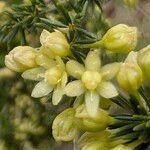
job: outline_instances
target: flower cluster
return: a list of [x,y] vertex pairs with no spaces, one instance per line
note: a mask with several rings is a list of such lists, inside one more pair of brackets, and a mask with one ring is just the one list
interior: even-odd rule
[[[41,47],[39,48],[34,48],[27,46],[20,46],[13,49],[5,58],[5,63],[7,67],[16,72],[22,72],[22,76],[24,79],[38,81],[33,90],[31,96],[36,98],[40,98],[52,94],[52,101],[53,105],[57,105],[60,102],[64,95],[73,100],[74,105],[65,110],[56,117],[53,123],[53,135],[56,141],[68,141],[73,140],[79,131],[85,131],[86,133],[79,139],[79,149],[86,150],[90,149],[95,150],[103,149],[104,150],[129,150],[133,148],[120,144],[119,145],[110,139],[110,133],[107,127],[115,122],[114,118],[110,116],[106,110],[102,109],[101,104],[101,100],[104,99],[109,100],[118,96],[119,94],[116,84],[113,82],[116,77],[119,86],[130,94],[136,97],[140,108],[148,113],[149,111],[141,96],[138,92],[138,90],[145,81],[150,79],[150,46],[147,47],[137,52],[133,52],[137,42],[137,28],[121,24],[113,27],[103,36],[102,40],[95,43],[81,45],[81,48],[93,48],[89,52],[81,64],[73,55],[69,44],[64,34],[56,30],[51,33],[45,30],[44,29],[40,37]],[[113,52],[130,52],[128,56],[124,62],[115,62],[103,65],[100,58],[100,53],[98,47],[102,47]]]

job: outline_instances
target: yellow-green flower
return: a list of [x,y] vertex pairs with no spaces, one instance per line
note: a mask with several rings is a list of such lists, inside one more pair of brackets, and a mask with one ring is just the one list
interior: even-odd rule
[[135,52],[130,52],[124,63],[122,64],[118,73],[117,78],[119,84],[122,88],[131,93],[137,91],[142,84],[143,82],[143,76],[142,71],[138,65],[137,62],[137,53]]
[[53,133],[53,137],[54,137],[56,141],[69,141],[73,140],[76,135],[78,131],[76,126],[74,124],[74,118],[75,112],[74,108],[69,108],[65,110],[56,117],[53,123],[52,127]]
[[22,75],[23,78],[26,79],[38,81],[40,81],[34,88],[31,95],[36,98],[42,97],[47,95],[51,92],[53,91],[52,101],[54,105],[57,105],[60,101],[62,97],[64,94],[64,89],[67,82],[67,74],[65,71],[65,65],[60,57],[57,56],[55,59],[56,60],[50,59],[46,56],[42,54],[39,54],[36,59],[37,63],[40,67],[35,68],[25,71]]
[[106,129],[106,126],[107,128],[109,124],[110,125],[113,121],[112,117],[109,116],[107,112],[101,109],[98,109],[98,110],[97,114],[93,117],[89,116],[89,114],[87,112],[85,105],[80,105],[76,110],[75,116],[76,122],[75,120],[76,125],[80,130],[92,132],[100,131]]
[[76,80],[71,82],[66,86],[65,91],[66,95],[71,96],[69,97],[80,96],[81,94],[85,94],[85,102],[88,113],[92,116],[95,116],[97,113],[99,106],[100,96],[107,98],[111,98],[116,96],[119,94],[118,93],[114,85],[110,82],[108,80],[113,78],[115,76],[119,69],[120,63],[114,63],[106,65],[102,67],[101,66],[101,62],[99,56],[98,51],[90,51],[87,56],[86,60],[85,61],[85,66],[77,62],[78,61],[71,60],[67,62],[66,67],[68,74],[72,76],[78,80]]
[[136,47],[137,41],[137,28],[135,27],[131,27],[124,24],[119,24],[115,26],[114,26],[107,31],[100,41],[94,43],[86,44],[81,45],[82,48],[97,48],[101,47],[105,48],[110,51],[115,52],[121,52],[126,53],[132,51]]
[[79,150],[109,150],[109,148],[111,145],[109,139],[109,135],[111,134],[107,131],[103,131],[101,132],[93,133],[89,133],[87,132],[82,135],[78,142],[78,146]]
[[13,50],[9,52],[9,54],[5,56],[5,65],[10,69],[17,72],[22,72],[28,69],[33,68],[37,66],[35,59],[36,55],[36,50],[34,48],[27,46],[19,46],[13,49]]
[[71,53],[70,50],[70,46],[65,37],[60,31],[56,30],[55,31],[55,32],[50,33],[50,32],[46,30],[42,30],[44,31],[42,32],[40,37],[40,41],[42,45],[42,48],[41,46],[40,51],[44,54],[45,54],[51,58],[55,58],[53,57],[57,56],[63,57],[69,55]]
[[145,79],[148,79],[149,81],[150,77],[150,45],[147,46],[139,51],[137,53],[137,61],[139,65],[142,70],[143,73],[145,77]]
[[126,146],[121,144],[112,149],[110,150],[134,150],[128,146]]
[[137,3],[137,0],[124,0],[124,4],[130,7],[135,7]]
[[113,52],[128,52],[132,51],[136,47],[137,41],[137,28],[135,27],[130,27],[124,24],[119,24],[109,29],[103,37],[102,39],[102,43],[103,47],[104,47],[109,50]]

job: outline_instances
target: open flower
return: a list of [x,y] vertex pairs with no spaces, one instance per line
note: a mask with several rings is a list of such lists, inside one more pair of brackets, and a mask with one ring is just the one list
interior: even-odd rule
[[86,60],[85,61],[85,67],[81,64],[76,61],[72,60],[68,61],[66,65],[67,73],[77,79],[77,80],[71,82],[66,86],[65,91],[66,95],[70,96],[71,97],[78,96],[82,94],[85,94],[85,100],[86,108],[88,112],[91,116],[95,116],[97,113],[99,106],[100,96],[107,98],[111,98],[116,96],[119,94],[118,93],[114,85],[110,82],[108,80],[113,78],[115,76],[119,69],[120,63],[114,63],[106,65],[102,67],[101,66],[101,62],[99,56],[98,51],[90,51],[87,56]]
[[22,75],[22,77],[25,79],[40,81],[34,88],[31,95],[36,98],[42,97],[47,95],[51,92],[53,91],[52,102],[55,105],[57,105],[60,101],[64,93],[64,89],[67,82],[67,74],[65,71],[65,66],[61,58],[57,56],[56,59],[57,60],[50,59],[46,56],[42,54],[38,55],[36,60],[38,65],[42,66],[25,71]]
[[65,37],[60,31],[56,30],[55,31],[55,32],[50,33],[50,32],[46,30],[42,30],[44,31],[42,32],[40,37],[40,41],[42,45],[42,48],[41,46],[40,51],[44,54],[45,54],[51,58],[55,58],[53,57],[57,56],[63,57],[69,55],[71,53],[70,50],[70,46],[66,38]]

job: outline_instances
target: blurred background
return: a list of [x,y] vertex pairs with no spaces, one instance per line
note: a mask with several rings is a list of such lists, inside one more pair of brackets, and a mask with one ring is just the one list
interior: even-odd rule
[[[8,46],[6,42],[1,42],[0,45],[0,150],[64,150],[73,150],[73,142],[65,143],[55,143],[51,131],[51,127],[53,120],[56,116],[59,113],[67,107],[70,102],[68,101],[62,101],[57,107],[52,106],[50,98],[46,97],[41,99],[34,99],[30,97],[30,94],[34,84],[30,81],[24,81],[19,74],[12,72],[5,67],[4,62],[5,55],[9,52],[8,50]],[[136,49],[138,50],[143,47],[150,43],[150,0],[139,0],[135,7],[130,7],[124,4],[122,0],[109,0],[102,5],[103,14],[103,18],[108,25],[111,26],[120,23],[126,23],[126,24],[138,27],[139,33],[139,41]],[[18,4],[30,4],[29,0],[20,1],[22,0],[0,0],[0,25],[1,27],[7,18],[4,11],[10,9],[11,5]],[[39,34],[33,35],[30,32],[28,35],[28,44],[34,46],[39,46]],[[98,18],[94,25],[92,21],[88,19],[86,26],[87,30],[97,32],[95,28],[99,29],[100,24]],[[19,40],[19,36],[10,43],[11,48],[20,45]],[[88,16],[94,18],[100,15],[97,7],[97,10],[94,15]],[[106,26],[101,26],[102,30]],[[59,15],[57,12],[54,17]],[[63,4],[68,1],[62,1]],[[47,4],[49,1],[47,0]]]

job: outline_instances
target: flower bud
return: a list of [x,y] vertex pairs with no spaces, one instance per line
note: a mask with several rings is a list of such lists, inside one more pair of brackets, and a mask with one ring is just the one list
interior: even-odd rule
[[110,146],[109,135],[111,134],[107,131],[104,131],[100,132],[92,133],[87,133],[87,132],[82,135],[78,142],[78,145],[79,149],[84,150],[108,150]]
[[70,54],[70,46],[65,37],[60,31],[56,30],[56,31],[51,33],[45,30],[42,31],[44,32],[42,32],[40,37],[40,41],[42,45],[42,48],[41,53],[42,51],[45,55],[46,54],[51,57],[54,56],[58,56],[62,57],[66,56]]
[[35,49],[31,48],[33,47],[25,46],[19,46],[15,48],[11,51],[10,51],[8,55],[6,55],[5,60],[5,65],[10,69],[17,72],[22,72],[26,70],[37,66],[36,62],[35,61],[36,52]]
[[121,144],[112,149],[110,150],[133,150],[133,149],[127,146]]
[[137,3],[137,0],[124,0],[124,4],[130,7],[135,7]]
[[74,140],[72,139],[76,136],[77,132],[77,129],[75,125],[74,124],[74,120],[75,110],[73,108],[69,108],[65,110],[56,117],[54,121],[52,126],[53,134],[54,137],[56,141],[69,141]]
[[118,25],[117,25],[109,29],[103,37],[101,42],[103,47],[113,52],[129,52],[133,50],[136,46],[137,42],[137,28],[135,27],[130,27],[124,24],[120,24]]
[[76,124],[79,129],[86,131],[90,131],[92,132],[104,130],[108,125],[112,123],[113,119],[107,114],[107,112],[101,109],[99,109],[97,115],[96,115],[93,117],[89,116],[89,113],[87,111],[85,106],[84,105],[80,105],[76,110],[75,119],[76,117]]
[[129,92],[132,92],[138,90],[141,85],[143,81],[143,79],[142,72],[139,66],[135,64],[127,63],[123,63],[119,72],[117,76],[117,79],[120,86],[124,89]]
[[140,67],[143,72],[144,75],[146,79],[150,80],[150,45],[148,45],[148,46],[144,48],[139,51],[138,50],[137,61]]

